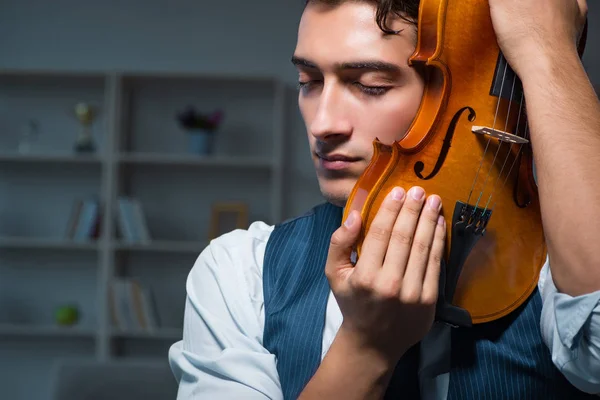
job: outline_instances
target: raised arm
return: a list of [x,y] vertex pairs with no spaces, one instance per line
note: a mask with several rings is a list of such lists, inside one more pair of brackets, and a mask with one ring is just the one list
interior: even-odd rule
[[600,182],[597,176],[600,169],[600,104],[578,55],[577,46],[587,11],[586,0],[490,0],[492,17],[500,45],[511,66],[522,80],[539,187],[541,208],[550,261],[545,265],[540,278],[540,286],[543,302],[541,323],[542,335],[551,352],[554,363],[577,388],[590,393],[600,393],[600,252],[596,249],[600,234]]

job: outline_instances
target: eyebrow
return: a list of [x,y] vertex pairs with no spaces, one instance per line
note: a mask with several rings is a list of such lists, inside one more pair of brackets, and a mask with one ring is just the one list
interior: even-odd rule
[[[376,60],[366,60],[360,61],[337,63],[335,65],[335,69],[340,70],[367,70],[400,73],[401,68],[395,64]],[[307,59],[301,57],[293,56],[291,59],[292,64],[298,66],[302,66],[307,68],[318,69],[318,66],[313,62]]]

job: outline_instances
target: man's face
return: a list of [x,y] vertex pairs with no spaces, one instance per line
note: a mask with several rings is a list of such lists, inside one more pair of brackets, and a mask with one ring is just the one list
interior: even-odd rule
[[310,2],[304,11],[299,27],[297,44],[293,60],[298,69],[300,86],[299,107],[307,128],[311,152],[322,194],[332,203],[343,206],[357,180],[368,165],[373,153],[373,142],[375,138],[386,144],[391,144],[404,136],[418,109],[423,92],[424,84],[422,77],[407,63],[415,48],[416,34],[414,27],[398,18],[389,26],[394,30],[405,30],[398,34],[388,36],[378,27],[375,18],[376,7],[370,3],[349,1],[335,7]]

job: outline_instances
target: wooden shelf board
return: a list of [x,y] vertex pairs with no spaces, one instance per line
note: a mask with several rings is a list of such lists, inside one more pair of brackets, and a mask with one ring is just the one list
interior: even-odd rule
[[29,68],[25,69],[17,68],[0,68],[0,78],[5,77],[11,78],[20,77],[73,79],[74,78],[89,78],[104,79],[112,75],[119,76],[126,80],[152,79],[153,80],[161,79],[176,80],[180,79],[187,80],[237,82],[276,83],[277,81],[275,76],[257,73],[247,74],[220,72],[175,71],[171,70],[126,70],[118,69],[96,70],[41,69]]
[[151,330],[124,330],[114,329],[111,334],[113,338],[136,339],[154,339],[177,340],[181,339],[183,334],[183,330],[179,328],[158,328]]
[[192,155],[184,153],[180,154],[141,153],[130,153],[128,154],[121,154],[119,158],[120,162],[126,164],[166,165],[181,166],[203,166],[226,167],[255,168],[270,168],[274,165],[271,159],[256,157],[228,156],[209,156],[205,157]]
[[67,153],[63,154],[58,153],[54,154],[42,154],[44,153],[25,154],[6,152],[4,153],[0,153],[0,162],[38,163],[58,163],[81,164],[101,164],[101,159],[96,155],[80,155]]
[[204,80],[212,82],[216,81],[229,82],[243,82],[270,83],[272,84],[277,82],[276,78],[271,75],[252,74],[222,73],[183,71],[164,71],[157,70],[153,71],[123,71],[119,74],[126,80],[140,80],[147,79],[156,80],[163,79],[172,81],[175,80],[196,80],[200,81]]
[[86,337],[93,338],[95,335],[95,330],[88,328],[83,328],[75,326],[73,327],[65,326],[65,327],[49,325],[48,326],[31,324],[13,324],[5,323],[0,325],[0,336],[15,336],[38,337]]
[[178,241],[158,240],[154,240],[146,244],[144,243],[136,243],[118,242],[114,244],[115,250],[128,251],[153,252],[189,253],[200,253],[206,245],[206,242],[192,241]]
[[0,237],[0,248],[10,248],[33,249],[49,249],[72,250],[97,250],[99,246],[97,242],[91,241],[81,242],[77,242],[67,239],[44,238],[30,237]]
[[63,79],[84,78],[104,79],[108,73],[107,71],[93,70],[74,70],[52,69],[26,69],[4,68],[0,68],[0,77],[17,78],[27,78],[31,77],[36,78],[59,78]]

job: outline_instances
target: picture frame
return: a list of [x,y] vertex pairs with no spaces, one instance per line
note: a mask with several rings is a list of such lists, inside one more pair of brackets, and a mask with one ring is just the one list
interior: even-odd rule
[[248,225],[248,205],[242,202],[219,202],[212,205],[210,223],[209,236],[209,240],[214,239],[224,234],[232,231],[236,229],[247,229]]

